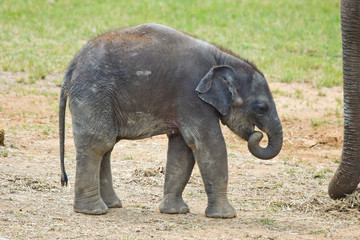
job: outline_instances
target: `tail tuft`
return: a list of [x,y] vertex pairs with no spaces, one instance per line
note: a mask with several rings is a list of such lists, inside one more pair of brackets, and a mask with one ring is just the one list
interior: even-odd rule
[[69,185],[68,184],[68,179],[66,174],[64,170],[64,174],[61,175],[61,183],[62,187]]

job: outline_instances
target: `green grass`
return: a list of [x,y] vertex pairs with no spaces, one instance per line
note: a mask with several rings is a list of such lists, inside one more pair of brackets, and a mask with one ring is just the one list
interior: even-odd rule
[[275,224],[275,221],[271,219],[263,217],[259,219],[258,218],[258,222],[265,225],[272,226]]
[[332,121],[328,120],[319,120],[313,119],[311,118],[310,120],[311,124],[316,131],[320,126],[324,125],[324,126],[330,123]]
[[9,154],[8,150],[4,148],[0,148],[0,156],[3,157],[8,157],[9,155]]
[[100,0],[96,1],[88,0],[77,1],[67,0],[0,0],[0,67],[7,71],[27,71],[32,81],[44,78],[51,72],[59,72],[64,73],[71,59],[88,40],[100,33],[110,29],[126,27],[148,22],[154,22],[170,26],[197,36],[202,39],[225,47],[254,62],[270,80],[286,82],[308,82],[318,86],[327,86],[342,85],[341,40],[338,0],[308,0],[298,1],[280,0],[276,1],[264,0],[211,0],[207,1],[193,0],[176,1],[172,0],[141,0],[137,1],[127,0]]

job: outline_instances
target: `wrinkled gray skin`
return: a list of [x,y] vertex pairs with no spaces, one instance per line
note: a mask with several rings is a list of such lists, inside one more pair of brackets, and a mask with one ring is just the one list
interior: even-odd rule
[[341,0],[341,22],[343,53],[343,68],[344,90],[344,140],[342,158],[339,166],[329,185],[328,192],[331,198],[336,199],[341,198],[353,192],[357,187],[360,181],[360,145],[359,141],[360,137],[360,78],[360,0]]
[[[76,149],[76,172],[74,208],[76,212],[91,214],[102,214],[107,212],[109,207],[121,207],[121,202],[113,190],[110,162],[111,150],[120,139],[141,139],[160,134],[167,134],[169,141],[165,178],[164,195],[160,205],[160,213],[189,213],[189,206],[183,201],[182,193],[189,179],[196,160],[200,170],[208,198],[206,216],[218,218],[231,218],[236,216],[235,210],[227,199],[228,169],[226,147],[220,126],[219,120],[242,138],[248,141],[249,150],[256,156],[263,159],[270,159],[278,154],[282,146],[282,128],[273,99],[263,74],[258,71],[254,65],[205,42],[168,27],[154,24],[146,24],[135,27],[106,33],[91,41],[80,51],[69,66],[62,85],[59,112],[62,173],[62,183],[66,185],[67,179],[64,167],[64,119],[66,102],[68,97],[72,120],[74,140]],[[269,136],[269,145],[265,148],[258,146],[263,134],[253,131],[256,125]]]

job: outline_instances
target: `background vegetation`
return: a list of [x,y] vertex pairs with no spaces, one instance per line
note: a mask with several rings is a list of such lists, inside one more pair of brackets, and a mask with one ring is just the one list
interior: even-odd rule
[[339,18],[339,0],[303,0],[299,1],[281,0],[274,1],[268,0],[185,0],[181,1],[173,0],[97,0],[84,0],[80,1],[62,0],[0,0],[0,67],[5,71],[24,71],[28,73],[30,83],[54,73],[64,73],[72,58],[89,39],[107,30],[126,27],[148,22],[154,22],[170,26],[197,36],[202,39],[230,49],[257,64],[270,81],[294,82],[309,82],[318,87],[340,85],[342,80],[341,40]]

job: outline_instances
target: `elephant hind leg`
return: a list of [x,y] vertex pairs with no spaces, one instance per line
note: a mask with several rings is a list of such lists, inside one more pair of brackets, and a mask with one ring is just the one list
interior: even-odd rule
[[[110,137],[103,134],[80,134],[76,126],[74,128],[74,138],[76,149],[76,171],[75,188],[74,211],[87,214],[102,214],[107,213],[108,207],[101,194],[101,170],[103,159],[108,159],[110,162],[110,153],[115,143],[115,136],[112,141]],[[104,199],[108,202],[108,197]]]
[[113,186],[111,167],[110,157],[111,155],[112,149],[111,149],[103,156],[100,168],[100,193],[103,200],[107,206],[107,207],[112,208],[121,208],[122,204],[115,192]]
[[[74,141],[76,149],[76,171],[74,208],[76,212],[92,214],[102,214],[108,212],[108,207],[101,194],[101,178],[108,179],[110,169],[107,163],[110,159],[110,153],[116,142],[117,132],[117,127],[115,121],[113,121],[113,112],[111,103],[108,97],[100,93],[93,95],[91,86],[86,87],[86,85],[76,86],[74,84],[73,88],[79,87],[81,91],[70,93],[69,98],[69,106],[72,116],[72,121]],[[103,196],[105,196],[105,200],[109,201],[108,194],[104,193],[110,191],[104,186]],[[105,172],[101,173],[102,166],[106,168]],[[82,83],[87,81],[79,81],[76,83]],[[103,164],[103,159],[106,159]]]
[[103,214],[108,212],[108,208],[101,197],[99,185],[100,185],[99,171],[101,162],[102,156],[98,154],[91,150],[86,150],[82,151],[77,149],[76,164],[75,194],[74,204],[74,208],[75,212],[83,213],[88,214]]

